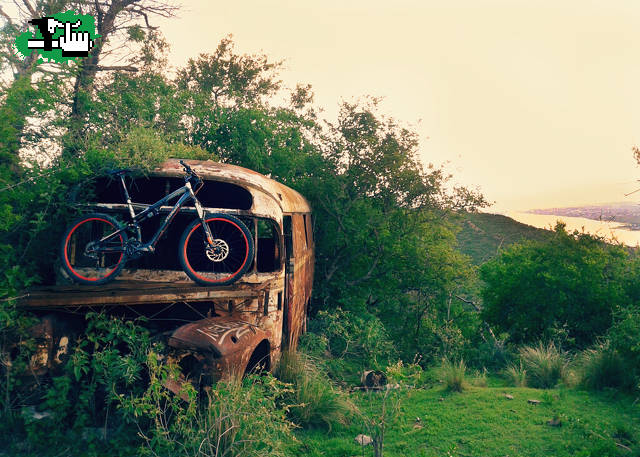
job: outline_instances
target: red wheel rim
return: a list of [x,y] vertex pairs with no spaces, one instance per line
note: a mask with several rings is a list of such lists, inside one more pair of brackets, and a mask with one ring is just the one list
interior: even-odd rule
[[[112,227],[115,227],[110,221],[100,218],[97,217],[93,218],[85,219],[77,223],[69,232],[65,240],[64,251],[64,257],[65,263],[68,269],[72,272],[74,276],[86,281],[93,281],[93,282],[105,279],[115,272],[120,264],[125,253],[121,253],[118,260],[111,271],[105,276],[97,278],[89,278],[84,276],[77,272],[75,268],[71,264],[68,257],[68,247],[71,237],[79,226],[83,224],[94,220],[104,222],[108,224]],[[122,244],[122,236],[118,235]]]
[[215,283],[225,282],[233,278],[245,267],[249,253],[249,242],[243,229],[237,224],[231,220],[224,218],[212,218],[206,220],[207,223],[214,221],[221,221],[232,224],[233,226],[237,228],[242,235],[245,245],[245,255],[239,267],[236,271],[225,277],[220,279],[213,279],[207,278],[201,275],[192,267],[187,255],[187,248],[190,238],[197,228],[202,226],[202,222],[195,225],[186,237],[183,246],[183,257],[187,267],[192,274],[204,282]]

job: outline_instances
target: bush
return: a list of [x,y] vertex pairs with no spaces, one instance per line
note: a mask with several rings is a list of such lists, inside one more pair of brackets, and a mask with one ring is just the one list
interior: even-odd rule
[[123,407],[136,425],[143,442],[138,451],[138,455],[152,455],[158,457],[189,456],[287,456],[286,448],[294,443],[290,422],[286,420],[285,408],[281,401],[288,388],[271,376],[251,376],[242,381],[217,382],[208,392],[199,404],[193,400],[186,403],[162,386],[162,382],[171,371],[167,365],[158,364],[153,367],[151,385],[144,395],[123,399]]
[[285,397],[288,406],[289,416],[296,424],[305,427],[326,427],[330,430],[334,425],[347,423],[350,415],[357,409],[341,391],[333,387],[332,383],[326,375],[320,370],[315,362],[308,356],[300,352],[283,352],[275,371],[276,375],[281,381],[292,385],[292,390]]
[[594,390],[600,390],[607,387],[628,389],[634,387],[634,378],[632,369],[620,354],[606,343],[598,347],[586,350],[581,354],[579,362],[579,371],[580,383],[583,387]]
[[454,392],[463,392],[468,386],[466,379],[466,364],[462,359],[457,363],[452,362],[444,358],[441,369],[441,375],[447,389]]
[[484,306],[481,317],[500,332],[507,332],[513,343],[531,344],[541,339],[550,340],[560,336],[569,344],[581,348],[591,345],[597,337],[605,334],[610,326],[612,312],[616,306],[631,301],[632,288],[628,285],[634,283],[635,269],[629,267],[629,253],[624,247],[605,243],[599,237],[577,232],[567,233],[563,224],[558,224],[552,237],[544,241],[529,241],[507,247],[499,256],[481,266],[481,277],[485,285],[482,291]]
[[417,386],[423,384],[424,372],[421,366],[417,363],[409,363],[405,364],[401,359],[397,362],[390,365],[385,369],[389,384],[397,383],[403,385]]
[[613,325],[609,331],[607,337],[611,348],[619,354],[623,360],[628,374],[635,377],[635,387],[640,389],[640,306],[634,305],[623,309],[618,310],[615,314],[615,320]]
[[186,427],[181,427],[182,434],[175,437],[177,445],[184,447],[186,456],[233,456],[237,455],[260,456],[285,456],[287,447],[294,442],[290,424],[286,419],[285,409],[279,402],[287,389],[272,376],[258,377],[253,375],[242,382],[219,382],[208,393],[206,404]]
[[516,387],[527,387],[527,372],[524,368],[521,361],[518,365],[512,364],[507,367],[503,372],[504,376],[509,384]]
[[486,369],[484,369],[476,372],[472,375],[471,384],[476,387],[481,387],[485,388],[488,387],[488,380],[487,375],[488,373]]
[[309,332],[301,337],[300,347],[316,359],[321,359],[322,366],[331,378],[335,380],[347,381],[354,384],[358,383],[362,370],[383,369],[395,355],[395,349],[382,322],[374,316],[364,313],[359,313],[344,311],[339,308],[330,312],[320,311],[315,318],[309,322]]
[[464,353],[464,359],[468,365],[480,369],[485,368],[490,371],[498,371],[504,368],[513,360],[515,356],[504,340],[491,339],[486,341],[467,341]]
[[552,343],[545,345],[541,342],[536,346],[525,346],[521,348],[519,352],[523,367],[526,371],[526,379],[529,386],[536,388],[542,388],[546,389],[555,387],[558,382],[566,376],[567,372],[567,361],[566,354],[561,351]]

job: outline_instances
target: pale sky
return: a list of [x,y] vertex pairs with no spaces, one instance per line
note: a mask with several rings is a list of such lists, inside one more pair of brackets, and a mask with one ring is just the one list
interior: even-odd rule
[[536,0],[412,0],[322,0],[283,0],[185,1],[177,19],[157,21],[171,46],[170,63],[179,67],[200,53],[213,52],[222,38],[231,33],[240,53],[262,52],[286,64],[281,76],[286,85],[293,88],[299,82],[313,85],[316,102],[330,119],[336,115],[339,100],[368,95],[384,97],[382,112],[414,127],[421,137],[421,156],[425,163],[445,163],[459,184],[479,187],[489,200],[497,202],[492,210],[521,209],[606,202],[640,200],[640,193],[625,198],[623,194],[639,187],[640,171],[632,157],[631,146],[640,144],[640,1]]
[[284,83],[293,88],[297,82],[313,84],[317,104],[325,109],[326,116],[334,117],[340,100],[366,95],[383,96],[382,112],[415,127],[421,136],[421,156],[426,163],[449,163],[449,169],[460,184],[479,187],[491,201],[496,201],[495,210],[640,200],[640,193],[626,199],[623,194],[637,188],[640,171],[632,157],[631,146],[640,143],[640,1],[528,1],[511,0],[407,1],[350,0],[334,1],[239,0],[232,2],[185,2],[178,19],[159,23],[172,48],[169,61],[177,67],[202,52],[212,52],[222,37],[232,32],[239,53],[263,52],[275,59],[285,59]]

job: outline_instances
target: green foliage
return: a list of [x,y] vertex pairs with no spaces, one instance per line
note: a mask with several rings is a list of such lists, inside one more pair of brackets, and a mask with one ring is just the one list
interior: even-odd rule
[[504,250],[499,257],[484,264],[481,269],[481,276],[485,283],[482,295],[484,302],[483,318],[490,324],[509,334],[510,340],[517,343],[537,341],[541,338],[553,338],[559,329],[565,333],[564,339],[568,346],[583,347],[592,343],[596,337],[605,333],[611,324],[613,308],[626,302],[628,297],[626,285],[639,270],[629,271],[627,262],[628,254],[622,246],[606,244],[595,236],[575,232],[569,235],[560,223],[555,230],[554,236],[549,241],[531,241],[514,245]]
[[567,355],[563,352],[553,343],[544,344],[540,342],[535,346],[525,346],[520,348],[519,352],[522,365],[526,371],[527,385],[537,388],[547,389],[555,387],[567,374]]
[[633,375],[633,370],[618,352],[610,348],[608,344],[604,343],[599,345],[594,348],[584,350],[580,355],[579,364],[579,368],[580,384],[588,389],[599,390],[609,387],[627,389],[635,387],[635,379]]
[[523,365],[521,361],[518,365],[514,364],[509,365],[504,371],[503,373],[509,385],[517,387],[527,387],[527,372]]
[[289,415],[295,424],[305,427],[325,427],[330,430],[337,425],[343,425],[347,423],[350,416],[354,414],[355,408],[343,393],[333,386],[329,379],[315,362],[308,356],[300,352],[283,352],[275,371],[276,376],[282,381],[291,385],[292,389],[285,397]]
[[[380,368],[385,365],[395,353],[394,346],[387,334],[385,327],[379,319],[369,314],[346,311],[339,308],[332,311],[320,311],[315,318],[309,322],[309,331],[319,336],[314,343],[308,343],[315,346],[313,353],[319,356],[323,352],[327,352],[333,357],[357,361],[361,369],[369,369]],[[303,336],[303,345],[315,338]]]
[[615,321],[609,332],[607,337],[612,349],[616,351],[623,359],[629,373],[636,377],[636,387],[640,388],[640,306],[634,305],[622,308],[615,313]]
[[132,167],[146,171],[149,171],[159,166],[168,158],[179,158],[201,160],[211,159],[215,157],[200,148],[188,146],[182,143],[172,143],[167,139],[160,136],[151,129],[142,127],[130,129],[121,142],[116,145],[113,154],[113,159],[119,166]]
[[504,340],[498,340],[488,335],[489,338],[482,339],[477,337],[467,338],[465,342],[464,350],[462,352],[464,358],[469,365],[481,369],[488,369],[494,371],[498,371],[504,368],[514,360],[515,356],[512,346],[507,344]]
[[287,450],[292,444],[291,424],[286,420],[285,409],[281,406],[282,398],[290,391],[271,376],[261,378],[250,378],[241,383],[218,383],[208,395],[208,403],[200,415],[201,419],[196,421],[196,427],[192,427],[193,436],[189,438],[193,448],[187,455],[213,455],[288,456]]
[[[169,376],[166,370],[158,370],[158,365],[150,372],[159,374],[162,378],[152,379],[150,386],[142,397],[123,400],[123,405],[129,413],[135,413],[144,443],[138,452],[142,455],[165,456],[212,456],[235,455],[264,456],[284,456],[292,444],[291,425],[286,419],[282,398],[289,391],[286,387],[271,376],[247,378],[243,381],[219,382],[208,391],[200,407],[191,399],[186,405],[157,381],[163,381]],[[140,427],[144,420],[148,421],[148,425]],[[193,392],[188,392],[189,397],[193,398]]]
[[235,103],[248,104],[256,103],[258,98],[273,95],[279,88],[279,81],[275,80],[275,71],[282,65],[278,62],[270,63],[266,55],[239,55],[234,52],[234,45],[230,35],[221,40],[214,54],[202,54],[196,59],[189,59],[185,68],[180,70],[178,74],[178,80],[180,88],[203,94],[215,104],[231,104]]
[[120,399],[126,395],[134,395],[144,389],[144,367],[148,362],[152,347],[148,332],[142,327],[131,321],[124,321],[89,312],[87,316],[87,329],[85,335],[79,338],[72,352],[64,374],[53,379],[53,384],[46,394],[45,408],[54,412],[56,432],[68,429],[79,432],[85,427],[108,427],[110,421],[125,420],[112,412],[119,406]]
[[468,383],[466,377],[466,373],[467,367],[463,360],[459,360],[457,363],[453,362],[448,359],[443,359],[440,374],[445,385],[448,390],[454,392],[462,392],[468,388]]
[[424,381],[424,372],[421,366],[417,363],[404,363],[401,359],[395,363],[388,366],[385,371],[388,379],[388,384],[397,384],[415,387],[422,385]]

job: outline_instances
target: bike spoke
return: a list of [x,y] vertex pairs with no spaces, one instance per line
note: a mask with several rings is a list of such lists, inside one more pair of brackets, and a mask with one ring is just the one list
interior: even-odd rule
[[198,276],[212,282],[228,280],[236,275],[252,261],[249,257],[249,241],[246,235],[238,225],[226,219],[211,219],[207,222],[214,239],[213,245],[209,246],[203,226],[199,224],[186,240],[186,255],[188,263]]

